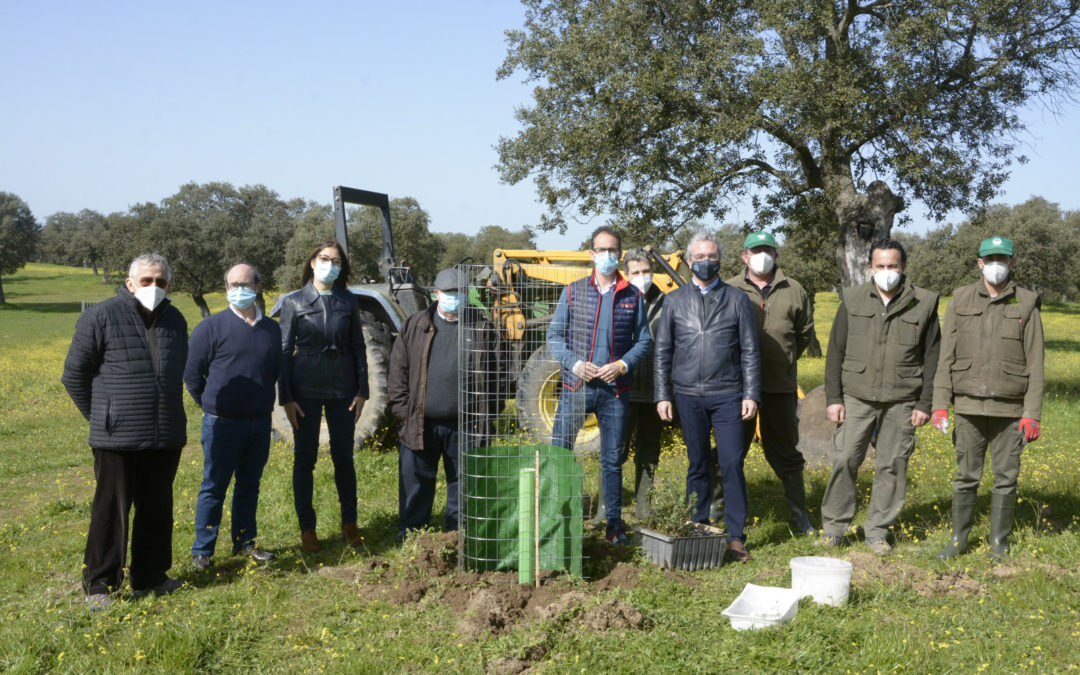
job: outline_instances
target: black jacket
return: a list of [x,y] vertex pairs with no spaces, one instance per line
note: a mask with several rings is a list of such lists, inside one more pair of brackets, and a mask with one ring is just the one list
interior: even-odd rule
[[90,423],[89,444],[94,449],[118,450],[177,449],[186,445],[186,417],[183,405],[183,375],[188,349],[187,323],[181,313],[165,298],[152,314],[151,326],[147,328],[136,299],[125,287],[115,297],[94,306],[81,315],[65,361],[62,381],[75,405]]
[[369,398],[366,352],[356,297],[348,290],[335,286],[328,297],[330,312],[326,312],[319,292],[310,281],[306,286],[285,296],[281,301],[280,322],[282,341],[282,358],[279,385],[279,399],[282,404],[301,398],[322,399]]
[[[429,353],[434,336],[433,318],[438,306],[433,305],[415,313],[406,319],[392,349],[388,378],[388,392],[391,412],[401,423],[399,439],[404,446],[416,451],[423,451],[424,421],[424,405],[427,389],[427,367],[430,360],[441,356]],[[470,400],[460,402],[466,417],[477,421],[477,426],[463,430],[473,436],[472,440],[480,442],[479,438],[490,431],[488,424],[498,412],[501,403],[498,391],[496,328],[487,322],[480,311],[471,306],[465,308],[462,315],[465,346],[461,348],[468,360],[466,390],[472,396]]]
[[667,295],[659,322],[654,348],[655,401],[672,401],[674,393],[691,396],[708,396],[741,393],[743,399],[760,400],[761,366],[754,311],[751,301],[743,291],[721,282],[703,297],[695,283],[691,282]]

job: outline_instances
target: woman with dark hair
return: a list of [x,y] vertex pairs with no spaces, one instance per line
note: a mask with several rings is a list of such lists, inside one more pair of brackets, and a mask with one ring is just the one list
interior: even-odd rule
[[293,429],[294,444],[293,485],[295,506],[301,531],[301,549],[311,554],[322,549],[316,533],[316,514],[313,507],[313,471],[317,460],[321,418],[325,414],[330,437],[330,449],[340,506],[343,538],[348,545],[360,544],[361,538],[356,525],[357,513],[356,478],[353,453],[355,427],[369,394],[365,346],[356,299],[347,289],[350,270],[348,259],[341,245],[333,238],[319,244],[304,264],[301,289],[286,296],[281,305],[282,363],[278,396]]

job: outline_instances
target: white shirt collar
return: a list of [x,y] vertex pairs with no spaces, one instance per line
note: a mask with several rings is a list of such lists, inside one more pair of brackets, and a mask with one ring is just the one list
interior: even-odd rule
[[264,316],[257,305],[254,306],[256,311],[255,320],[249,324],[247,317],[242,314],[236,307],[229,303],[229,307],[235,315],[241,319],[246,324],[253,326],[257,324]]

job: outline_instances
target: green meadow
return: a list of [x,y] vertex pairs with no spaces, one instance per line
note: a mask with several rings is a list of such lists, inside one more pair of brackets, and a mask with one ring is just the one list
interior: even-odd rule
[[[83,301],[103,300],[116,292],[85,269],[33,264],[3,280],[8,302],[0,310],[0,672],[396,672],[719,672],[1061,672],[1080,668],[1080,305],[1047,303],[1043,315],[1047,341],[1047,391],[1040,440],[1025,449],[1012,558],[1000,568],[990,565],[987,546],[990,476],[984,477],[972,552],[945,563],[934,558],[949,536],[953,450],[946,437],[927,426],[918,431],[918,446],[910,465],[908,501],[895,532],[896,552],[886,560],[875,559],[860,540],[836,553],[855,564],[854,587],[846,608],[822,607],[804,599],[793,622],[779,629],[736,633],[721,614],[748,583],[789,586],[791,557],[822,553],[811,539],[790,537],[779,485],[756,445],[747,461],[751,521],[747,534],[753,562],[694,573],[668,573],[633,555],[607,559],[604,544],[587,545],[599,558],[585,567],[591,579],[552,582],[552,595],[577,599],[539,613],[524,609],[490,630],[468,630],[478,605],[460,602],[463,595],[481,588],[505,596],[511,584],[485,577],[433,573],[419,562],[431,553],[418,539],[394,547],[397,518],[397,448],[366,447],[356,453],[363,548],[342,546],[330,458],[322,455],[316,471],[316,506],[324,549],[318,555],[302,555],[292,502],[290,442],[274,441],[263,481],[259,510],[259,543],[279,556],[267,566],[228,556],[220,545],[212,569],[198,573],[190,561],[195,501],[202,469],[198,411],[188,398],[189,439],[174,486],[173,574],[188,584],[172,596],[134,599],[128,590],[105,612],[89,613],[80,589],[80,570],[94,482],[86,425],[60,384],[62,365]],[[686,462],[680,437],[667,439],[660,473],[684,477]],[[817,330],[824,349],[837,300],[830,294],[820,294],[817,303]],[[807,391],[823,382],[824,359],[806,359],[800,365],[801,382]],[[828,475],[820,468],[806,474],[814,522]],[[628,623],[593,621],[593,610],[617,606],[636,614]],[[200,316],[189,296],[172,298],[193,328]],[[860,524],[873,475],[866,466],[860,476]],[[628,463],[623,496],[631,503],[633,469]],[[419,598],[396,593],[410,584],[424,589]],[[208,298],[214,312],[227,305],[220,294]],[[442,486],[433,522],[441,522]],[[595,465],[585,475],[595,490]]]

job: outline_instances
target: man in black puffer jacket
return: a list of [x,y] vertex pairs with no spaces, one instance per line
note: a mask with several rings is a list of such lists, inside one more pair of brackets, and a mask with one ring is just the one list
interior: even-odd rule
[[89,444],[93,450],[96,485],[84,558],[83,585],[91,610],[104,609],[122,582],[126,554],[129,510],[135,508],[131,539],[131,585],[135,595],[169,593],[183,585],[166,574],[172,563],[172,487],[186,435],[182,379],[188,348],[185,317],[166,299],[172,273],[164,257],[148,253],[133,260],[127,280],[116,296],[93,307],[80,317],[64,366],[62,381],[77,408],[90,423]]

